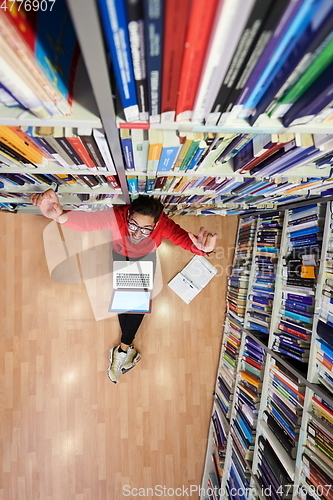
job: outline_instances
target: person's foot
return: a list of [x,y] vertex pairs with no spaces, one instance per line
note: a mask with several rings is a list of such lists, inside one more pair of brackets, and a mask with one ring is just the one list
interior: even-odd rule
[[126,355],[126,358],[121,370],[123,374],[127,372],[131,369],[140,361],[141,357],[140,353],[136,350],[136,349],[133,345],[128,348]]
[[122,373],[122,368],[125,362],[129,352],[119,352],[118,346],[109,349],[109,356],[110,364],[107,370],[107,374],[109,378],[113,383],[117,383]]

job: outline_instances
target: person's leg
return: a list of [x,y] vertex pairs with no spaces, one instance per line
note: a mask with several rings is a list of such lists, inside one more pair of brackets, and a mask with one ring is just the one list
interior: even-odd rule
[[[108,376],[114,383],[118,382],[121,374],[125,373],[135,366],[136,363],[141,359],[141,355],[137,351],[133,345],[134,338],[141,324],[145,314],[119,313],[118,318],[122,334],[119,346],[114,347],[109,350],[109,356],[110,364],[107,371]],[[153,263],[154,273],[155,275],[156,263],[156,253],[154,252],[139,259],[122,256],[113,250],[113,260],[129,261],[146,260],[151,260]]]
[[144,314],[139,314],[119,313],[118,318],[122,333],[120,345],[110,349],[109,353],[110,365],[107,372],[109,377],[112,382],[117,383],[122,373],[125,373],[135,366],[135,365],[141,358],[141,356],[132,344],[136,333],[143,319]]

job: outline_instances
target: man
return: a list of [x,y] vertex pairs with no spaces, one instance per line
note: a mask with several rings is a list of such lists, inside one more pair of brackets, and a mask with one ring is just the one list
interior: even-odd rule
[[[206,255],[214,251],[217,235],[209,233],[202,226],[197,236],[186,231],[164,214],[162,204],[159,200],[146,196],[140,196],[129,205],[117,205],[108,210],[93,212],[84,212],[76,211],[64,212],[54,191],[50,189],[41,194],[33,194],[30,198],[33,204],[39,207],[43,215],[69,228],[80,231],[90,231],[110,229],[112,233],[113,258],[117,260],[139,260],[148,256],[154,261],[156,249],[162,242],[165,237],[176,245],[199,255]],[[120,345],[110,349],[109,354],[110,363],[107,373],[112,382],[117,383],[122,373],[126,373],[130,369],[142,358],[133,345],[135,335],[145,314],[120,313],[118,317],[122,333]]]

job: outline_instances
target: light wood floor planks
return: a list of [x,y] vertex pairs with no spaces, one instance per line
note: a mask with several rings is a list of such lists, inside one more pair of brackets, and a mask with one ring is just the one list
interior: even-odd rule
[[[49,221],[41,216],[0,213],[1,236],[0,257],[1,296],[0,307],[1,330],[0,369],[1,393],[1,443],[0,500],[114,500],[137,497],[134,488],[157,488],[147,493],[144,498],[170,498],[171,489],[200,485],[203,469],[212,399],[220,346],[222,325],[225,309],[226,274],[232,261],[237,222],[235,217],[184,217],[174,219],[188,230],[196,232],[201,224],[219,234],[217,252],[211,260],[219,269],[219,274],[188,307],[165,285],[191,259],[191,254],[166,242],[159,249],[165,287],[153,302],[153,313],[145,318],[137,337],[136,345],[143,356],[137,367],[122,377],[118,385],[111,384],[106,375],[108,349],[119,341],[119,327],[116,318],[95,322],[84,284],[63,284],[52,281],[49,276],[44,254],[42,234]],[[157,496],[158,487],[171,488],[166,495]],[[194,491],[192,496],[176,497],[197,500],[198,496]]]

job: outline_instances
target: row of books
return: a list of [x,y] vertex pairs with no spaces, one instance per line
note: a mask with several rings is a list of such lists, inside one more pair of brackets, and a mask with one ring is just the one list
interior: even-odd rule
[[85,188],[94,189],[104,186],[108,186],[116,190],[120,191],[120,184],[117,176],[80,174],[62,174],[32,173],[22,173],[22,174],[3,172],[0,167],[0,189],[10,192],[12,186],[28,188],[28,192],[32,192],[38,186],[57,188],[59,186],[73,186],[78,185]]
[[322,498],[329,500],[333,498],[332,492],[333,470],[333,406],[315,392],[311,400],[311,409],[307,425],[305,446],[302,455],[299,492],[297,500],[312,498]]
[[[73,203],[69,202],[70,198],[74,198],[78,195],[70,194],[72,195],[66,195],[67,201],[62,201],[62,208],[65,210],[78,210],[82,211],[93,212],[102,210],[106,210],[112,208],[114,201],[111,203],[102,202],[104,203],[96,203],[101,199],[97,199],[97,195],[90,199],[88,204],[82,203],[78,197],[78,200],[73,199]],[[35,207],[32,207],[31,203],[25,202],[21,203],[15,202],[16,203],[0,202],[0,212],[18,213],[22,210],[26,213],[36,213]],[[112,195],[108,195],[108,198],[116,198],[119,196],[114,194]]]
[[226,487],[229,494],[229,498],[234,498],[230,491],[249,491],[251,477],[249,471],[253,457],[253,453],[258,414],[259,403],[261,395],[263,371],[265,362],[265,354],[264,350],[256,340],[249,336],[245,336],[244,347],[239,371],[237,377],[237,383],[235,395],[234,411],[230,429],[232,444],[231,458],[228,473],[228,477]]
[[220,177],[206,176],[201,177],[181,176],[161,176],[157,177],[153,176],[131,176],[127,176],[127,182],[130,193],[144,192],[149,193],[158,191],[162,193],[168,192],[181,193],[200,189],[200,190],[209,194],[218,194],[218,187],[222,180]]
[[217,169],[227,162],[231,165],[233,172],[258,177],[272,177],[283,174],[291,169],[309,164],[315,164],[318,169],[322,169],[333,164],[333,135],[296,133],[270,134],[180,132],[173,130],[152,129],[148,130],[134,129],[120,129],[120,137],[126,171],[144,172],[155,174],[159,172],[180,172],[203,171],[211,169]]
[[325,206],[318,204],[313,204],[289,210],[288,215],[287,240],[288,250],[283,259],[283,270],[282,283],[283,287],[281,307],[279,313],[279,322],[274,335],[273,350],[279,352],[282,356],[304,364],[308,364],[310,349],[314,316],[315,296],[321,251],[323,227],[323,221]]
[[305,385],[299,381],[295,375],[277,360],[271,357],[271,365],[269,371],[269,384],[267,404],[264,412],[263,417],[269,428],[274,434],[288,454],[292,459],[296,459],[301,420],[305,396]]
[[306,115],[306,122],[316,116],[318,121],[332,118],[331,91],[332,49],[331,35],[333,24],[333,8],[330,0],[283,0],[279,2],[272,0],[215,0],[205,3],[200,0],[185,0],[180,3],[175,0],[144,0],[133,3],[129,0],[99,0],[103,28],[113,67],[122,115],[127,122],[146,121],[150,122],[191,120],[212,125],[224,123],[229,116],[250,118],[252,123],[267,110],[273,116],[281,117],[285,127]]
[[71,109],[73,85],[79,53],[77,40],[65,0],[25,5],[6,0],[1,4],[0,24],[0,103],[10,107],[18,106],[29,111],[39,118],[45,118],[58,115],[71,115]]
[[0,166],[20,170],[28,168],[33,169],[59,166],[71,170],[88,170],[92,172],[108,172],[115,175],[116,171],[112,157],[103,130],[89,127],[22,127],[0,126]]
[[254,269],[252,268],[253,281],[248,296],[246,312],[246,327],[255,333],[260,332],[268,336],[270,331],[270,327],[273,301],[274,301],[275,287],[277,276],[277,265],[279,253],[283,223],[283,212],[272,211],[259,215],[256,237],[254,264]]

